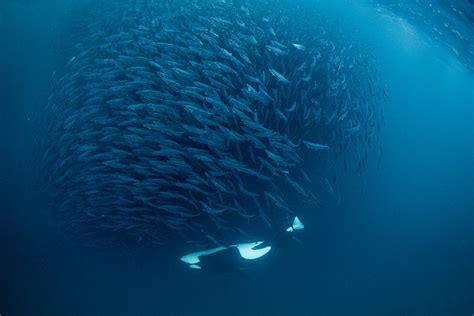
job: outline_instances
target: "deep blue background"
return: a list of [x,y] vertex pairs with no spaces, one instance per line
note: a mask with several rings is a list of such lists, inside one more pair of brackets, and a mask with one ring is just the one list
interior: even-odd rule
[[[252,272],[219,274],[189,272],[176,259],[180,254],[164,251],[148,254],[121,255],[77,250],[59,233],[46,205],[32,183],[34,162],[32,154],[34,113],[44,104],[53,71],[68,57],[56,55],[58,37],[67,36],[61,26],[66,24],[66,13],[76,8],[70,2],[49,1],[3,1],[0,6],[0,103],[0,315],[192,315],[303,315],[473,315],[474,309],[474,74],[458,61],[450,50],[398,17],[349,1],[341,1],[319,5],[343,23],[359,31],[360,40],[366,41],[379,63],[380,77],[388,90],[388,99],[384,107],[386,123],[382,131],[383,153],[380,168],[376,168],[376,158],[371,159],[366,174],[361,177],[347,175],[339,189],[342,197],[340,204],[306,211],[303,217],[306,227],[302,245],[273,254]],[[366,184],[365,194],[359,194],[363,180]]]

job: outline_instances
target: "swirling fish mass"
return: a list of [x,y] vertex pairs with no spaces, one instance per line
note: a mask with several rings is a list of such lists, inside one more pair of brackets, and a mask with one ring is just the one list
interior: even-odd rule
[[378,142],[384,92],[377,84],[376,64],[369,49],[344,32],[310,5],[296,5],[290,1],[142,0],[100,2],[85,13],[76,32],[71,38],[75,45],[68,61],[58,73],[42,118],[47,127],[41,134],[41,176],[55,213],[64,227],[76,235],[101,240],[163,245],[177,241],[205,246],[268,236],[289,226],[290,221],[303,209],[316,209],[322,197],[333,192],[332,177],[343,164],[364,170],[370,148]]

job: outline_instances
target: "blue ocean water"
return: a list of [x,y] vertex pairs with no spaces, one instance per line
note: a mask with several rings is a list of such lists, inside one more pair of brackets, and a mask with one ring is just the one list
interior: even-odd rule
[[52,73],[70,59],[61,48],[64,38],[74,41],[74,28],[67,27],[72,12],[80,12],[95,3],[47,1],[5,1],[0,9],[0,32],[3,44],[0,53],[1,84],[0,129],[1,134],[0,193],[0,315],[348,315],[472,315],[474,311],[474,145],[473,3],[469,1],[450,2],[370,1],[309,1],[345,32],[353,31],[350,36],[367,46],[377,63],[379,84],[386,87],[387,98],[383,103],[384,123],[380,133],[382,154],[376,146],[369,154],[370,159],[363,173],[349,172],[338,180],[338,200],[304,211],[305,230],[295,245],[275,252],[250,271],[190,271],[177,260],[182,254],[177,248],[104,250],[79,248],[61,229],[47,200],[38,188],[35,149],[37,138],[35,120],[47,101],[52,83]]

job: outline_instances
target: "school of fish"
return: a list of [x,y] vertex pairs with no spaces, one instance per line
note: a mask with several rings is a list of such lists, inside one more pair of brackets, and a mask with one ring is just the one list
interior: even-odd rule
[[[381,117],[380,105],[383,95],[376,83],[376,70],[369,53],[363,46],[342,35],[313,8],[294,5],[289,1],[149,0],[122,0],[98,4],[84,19],[84,25],[73,37],[77,42],[63,70],[58,71],[50,97],[42,115],[45,128],[41,137],[41,172],[45,190],[50,196],[55,212],[67,229],[79,235],[99,237],[114,242],[120,240],[161,245],[177,240],[198,245],[220,245],[256,237],[262,238],[286,227],[304,205],[315,208],[322,193],[315,189],[319,182],[334,194],[329,175],[335,173],[334,160],[341,159],[349,151],[358,151],[350,163],[362,169],[366,166],[369,149],[377,140]],[[323,169],[327,177],[318,178],[310,171],[315,168]]]

